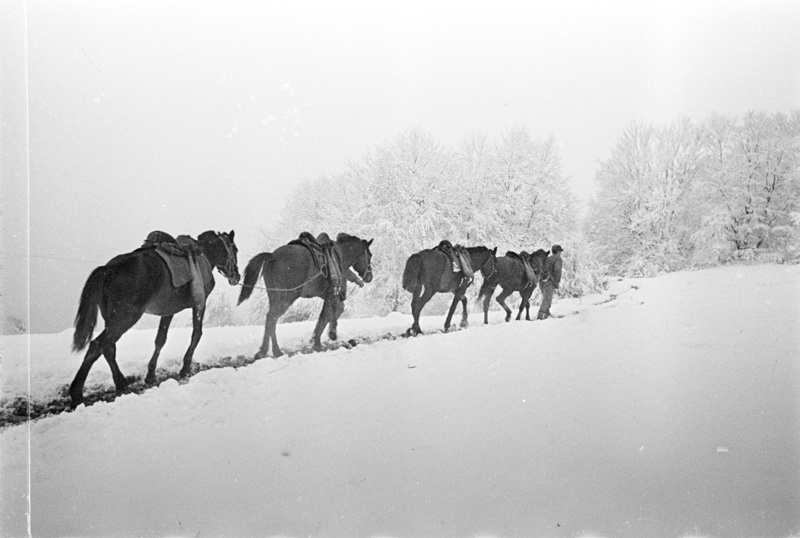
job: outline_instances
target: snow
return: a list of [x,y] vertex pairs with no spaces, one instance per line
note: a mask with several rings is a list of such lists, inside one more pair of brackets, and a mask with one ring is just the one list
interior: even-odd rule
[[[322,353],[261,360],[245,367],[209,369],[182,384],[170,379],[138,396],[131,394],[1,431],[2,489],[0,536],[26,536],[29,482],[32,536],[788,536],[800,534],[800,340],[800,266],[763,265],[726,267],[614,282],[604,295],[556,301],[552,310],[563,319],[504,323],[501,312],[493,311],[489,327],[474,310],[468,330],[388,340]],[[71,333],[2,338],[2,406],[30,391],[33,402],[52,400],[73,377],[83,356],[69,352]],[[261,341],[262,327],[206,328],[195,358],[211,365],[226,356],[253,355]],[[144,375],[155,335],[153,330],[130,331],[119,342],[117,358],[125,375]],[[341,320],[341,338],[401,333],[411,324],[410,315],[393,314],[384,318]],[[160,365],[177,372],[191,329],[174,329],[162,353]],[[307,343],[313,323],[280,324],[277,337],[286,351]],[[87,391],[113,385],[106,364],[99,360],[89,377]],[[443,315],[422,318],[423,331],[442,329]]]

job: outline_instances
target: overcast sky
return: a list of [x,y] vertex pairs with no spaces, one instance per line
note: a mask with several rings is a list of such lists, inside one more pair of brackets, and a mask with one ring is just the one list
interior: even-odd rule
[[682,116],[700,120],[713,112],[738,116],[749,110],[788,111],[800,105],[800,1],[545,2],[251,2],[60,0],[0,0],[2,64],[3,307],[7,314],[24,317],[29,265],[31,325],[33,332],[61,331],[71,326],[82,286],[92,269],[116,254],[133,250],[152,229],[196,236],[207,229],[236,230],[242,266],[259,248],[293,186],[303,179],[330,176],[411,126],[421,128],[443,144],[454,146],[473,132],[495,138],[514,125],[526,127],[535,140],[552,136],[559,142],[564,169],[576,194],[584,200],[591,195],[595,168],[631,121],[667,122]]

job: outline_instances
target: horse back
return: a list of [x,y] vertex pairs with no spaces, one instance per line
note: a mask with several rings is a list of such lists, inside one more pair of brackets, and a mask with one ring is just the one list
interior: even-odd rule
[[521,282],[524,270],[522,266],[521,260],[518,255],[512,256],[497,257],[496,267],[498,275],[499,283],[504,289],[516,289]]
[[295,243],[290,243],[277,248],[265,265],[262,273],[265,284],[270,295],[278,293],[293,293],[303,297],[317,297],[322,296],[325,290],[326,279],[321,275],[321,271],[312,253],[306,246]]
[[461,274],[453,272],[450,260],[445,253],[437,249],[426,249],[419,253],[421,259],[420,280],[423,285],[439,292],[452,292],[457,288],[461,281]]
[[128,254],[117,256],[106,265],[107,271],[103,289],[103,297],[100,305],[104,318],[108,319],[108,315],[114,311],[132,309],[149,311],[148,305],[154,300],[165,293],[170,294],[172,289],[169,272],[166,265],[153,249],[141,249]]

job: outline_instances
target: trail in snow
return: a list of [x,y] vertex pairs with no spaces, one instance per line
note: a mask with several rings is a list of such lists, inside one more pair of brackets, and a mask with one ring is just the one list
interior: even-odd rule
[[[118,397],[130,394],[141,394],[171,378],[181,384],[188,383],[192,377],[201,372],[216,368],[243,368],[261,359],[241,354],[234,356],[223,356],[210,363],[193,362],[191,372],[188,376],[181,378],[177,370],[158,367],[156,371],[156,384],[145,384],[143,374],[125,376],[128,383],[124,390],[118,393],[113,386],[95,386],[85,388],[83,405],[89,406],[99,402],[111,403]],[[37,420],[44,417],[72,411],[69,393],[69,383],[63,383],[56,390],[57,397],[44,401],[23,394],[6,400],[0,410],[0,430],[9,426]],[[323,343],[323,353],[343,348],[348,349],[373,343],[407,337],[404,331],[399,333],[390,332],[377,336],[356,336],[347,340],[327,341]],[[586,303],[595,306],[605,305],[614,301],[623,293],[638,289],[636,285],[631,285],[601,298],[595,296],[594,300]],[[284,349],[286,360],[297,354],[307,354],[316,353],[309,342],[303,345]],[[571,310],[564,313],[555,315],[556,318],[579,314],[581,310]],[[432,329],[417,337],[443,333],[443,329]],[[449,332],[465,331],[454,324]],[[94,367],[103,367],[101,360]]]

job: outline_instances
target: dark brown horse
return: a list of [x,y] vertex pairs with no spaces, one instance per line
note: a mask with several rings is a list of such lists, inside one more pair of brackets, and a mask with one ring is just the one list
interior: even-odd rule
[[[516,320],[520,320],[524,308],[526,313],[526,320],[530,321],[529,310],[530,304],[529,300],[537,286],[538,280],[542,272],[544,260],[548,256],[546,251],[540,249],[529,255],[524,252],[519,255],[508,255],[497,258],[497,270],[490,278],[485,278],[478,296],[478,302],[483,298],[484,323],[488,325],[488,311],[491,298],[498,284],[502,287],[502,292],[497,296],[496,300],[506,312],[505,322],[509,322],[513,311],[504,303],[506,298],[515,292],[520,292],[521,302]],[[533,281],[527,280],[525,271],[521,257],[527,257],[535,274]]]
[[[463,308],[461,326],[465,328],[468,324],[467,301],[464,293],[473,281],[463,278],[462,272],[453,272],[450,259],[440,249],[426,249],[411,255],[407,261],[403,276],[403,288],[412,293],[412,305],[413,325],[406,331],[406,335],[413,336],[423,333],[418,323],[423,306],[437,293],[453,293],[454,297],[444,324],[445,333],[449,330],[450,324],[458,302],[462,302]],[[466,247],[473,271],[481,271],[485,280],[495,272],[496,248],[491,250],[484,246]]]
[[[237,285],[240,278],[237,261],[237,248],[234,242],[234,232],[222,233],[207,231],[200,235],[196,243],[189,239],[195,250],[188,253],[191,278],[186,284],[174,288],[170,271],[164,259],[157,253],[155,244],[115,257],[106,265],[96,268],[90,275],[83,289],[75,322],[73,350],[78,351],[90,346],[69,390],[73,407],[82,402],[85,379],[94,363],[102,353],[110,366],[117,392],[123,391],[127,382],[116,363],[116,342],[147,312],[161,317],[155,343],[155,351],[148,364],[146,383],[156,382],[155,369],[160,352],[165,343],[170,323],[175,314],[187,308],[193,308],[193,330],[190,344],[185,354],[180,375],[185,376],[190,373],[193,353],[201,337],[206,298],[215,286],[211,268],[216,267],[228,280],[231,285]],[[99,307],[106,326],[98,337],[92,340]],[[201,272],[203,266],[211,279],[204,282]],[[161,233],[161,240],[174,241],[169,235]]]
[[[249,261],[245,269],[243,285],[239,298],[239,304],[249,298],[259,276],[263,276],[269,300],[269,310],[266,316],[265,329],[262,345],[255,355],[257,359],[267,356],[271,340],[274,359],[283,355],[276,338],[276,326],[279,319],[298,298],[322,297],[324,301],[320,316],[312,337],[313,348],[318,351],[322,349],[321,336],[327,324],[330,323],[329,336],[331,340],[337,340],[337,321],[344,309],[344,293],[335,293],[332,284],[318,265],[309,249],[299,244],[286,244],[271,252],[259,253]],[[341,271],[348,280],[357,281],[348,268],[352,267],[363,281],[369,283],[372,279],[370,246],[373,240],[366,241],[340,232],[333,246],[341,263]]]

